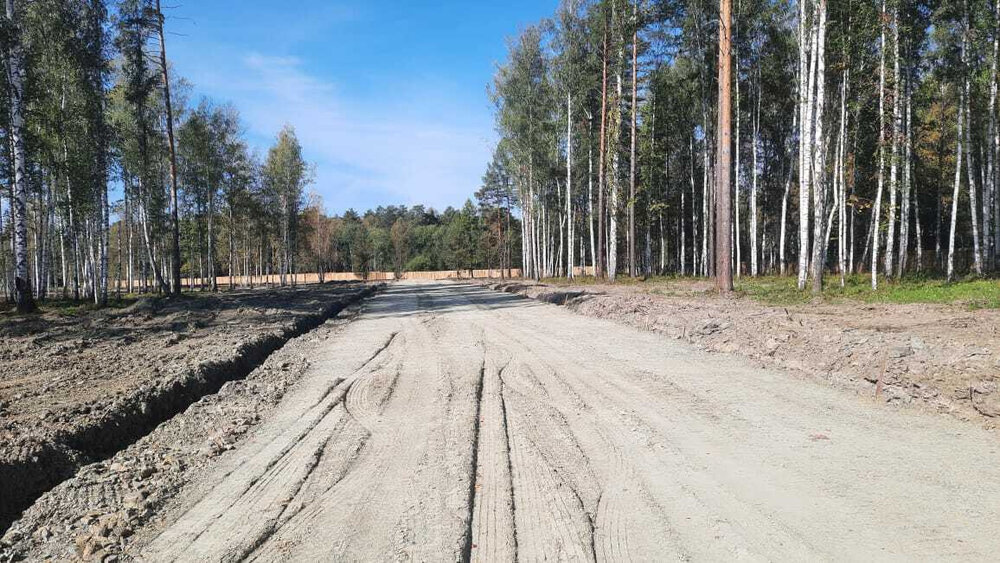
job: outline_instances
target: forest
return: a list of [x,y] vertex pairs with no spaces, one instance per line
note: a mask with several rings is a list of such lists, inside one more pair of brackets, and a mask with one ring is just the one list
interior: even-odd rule
[[[509,54],[497,70],[491,90],[500,137],[487,177],[488,186],[513,193],[523,213],[521,259],[528,277],[573,276],[573,266],[594,266],[599,277],[663,274],[715,276],[718,237],[729,237],[730,261],[736,276],[795,275],[801,290],[811,279],[813,290],[821,290],[825,275],[842,284],[850,273],[870,275],[871,287],[917,273],[947,278],[993,275],[1000,238],[998,175],[997,72],[1000,2],[943,0],[905,2],[886,0],[735,0],[730,22],[720,22],[720,3],[700,1],[563,0],[552,17],[527,28],[509,42]],[[715,170],[719,149],[719,40],[722,23],[730,23],[729,91],[731,233],[717,233]]]
[[185,287],[217,289],[216,278],[276,274],[283,285],[294,272],[445,270],[523,267],[527,277],[573,276],[580,271],[607,278],[661,274],[714,277],[717,244],[725,236],[735,276],[790,275],[820,291],[825,277],[870,276],[871,286],[917,273],[948,279],[994,274],[1000,242],[1000,199],[997,195],[1000,142],[996,102],[1000,2],[928,0],[919,2],[738,0],[731,13],[731,104],[730,233],[717,233],[716,171],[719,148],[719,5],[701,0],[563,0],[552,17],[526,27],[510,42],[488,91],[495,110],[497,145],[473,200],[460,209],[391,206],[331,216],[310,188],[314,174],[292,127],[281,130],[263,156],[249,146],[237,107],[194,95],[194,86],[174,73],[167,54],[167,19],[156,0],[8,0],[5,6],[0,132],[9,148],[0,158],[7,193],[0,207],[2,294],[24,312],[51,296],[103,303],[126,292],[178,293]]
[[158,0],[9,0],[5,6],[0,134],[9,150],[0,155],[0,169],[7,187],[0,208],[2,294],[21,311],[32,311],[36,301],[52,298],[88,300],[100,305],[127,292],[179,293],[186,286],[215,290],[219,275],[253,281],[251,276],[272,275],[284,285],[294,272],[455,269],[487,264],[510,267],[509,255],[496,243],[506,223],[518,221],[510,214],[511,202],[497,198],[484,207],[449,208],[440,213],[420,206],[380,208],[360,215],[352,210],[337,217],[329,217],[320,198],[307,190],[313,175],[293,128],[282,129],[264,156],[249,147],[237,107],[205,98],[194,100],[193,85],[175,75],[167,54],[167,20]]

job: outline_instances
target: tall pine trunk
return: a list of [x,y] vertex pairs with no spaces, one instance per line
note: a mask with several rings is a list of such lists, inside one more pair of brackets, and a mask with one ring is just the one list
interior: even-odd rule
[[731,233],[732,226],[731,217],[732,206],[731,195],[731,111],[731,81],[732,77],[731,58],[732,27],[731,0],[720,0],[718,79],[719,86],[718,111],[716,183],[716,237],[715,248],[716,288],[723,294],[731,293],[733,289],[733,281],[731,261],[732,244]]
[[169,81],[169,76],[165,46],[164,21],[160,0],[156,0],[157,27],[160,50],[160,62],[162,77],[163,101],[166,114],[165,118],[168,144],[170,186],[172,259],[171,264],[171,281],[173,293],[179,295],[181,291],[181,262],[179,232],[179,216],[176,154],[173,127],[173,117]]

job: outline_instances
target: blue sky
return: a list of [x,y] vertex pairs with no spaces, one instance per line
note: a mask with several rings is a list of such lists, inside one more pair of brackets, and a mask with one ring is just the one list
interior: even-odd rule
[[557,0],[375,1],[292,0],[288,2],[192,0],[163,7],[168,17],[168,54],[178,73],[193,83],[191,105],[204,95],[218,102],[231,102],[240,110],[250,142],[263,154],[285,122],[295,126],[307,159],[315,165],[315,183],[309,188],[321,194],[329,211],[339,213],[350,207],[361,210],[380,205],[422,203],[439,208],[461,205],[478,187],[495,138],[487,85],[506,51],[506,38],[554,12]]

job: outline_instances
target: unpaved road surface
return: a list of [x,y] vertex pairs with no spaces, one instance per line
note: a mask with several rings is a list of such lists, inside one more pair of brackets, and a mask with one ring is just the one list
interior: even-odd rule
[[476,280],[497,290],[560,305],[584,316],[606,319],[656,333],[710,351],[741,355],[762,366],[789,369],[826,381],[837,387],[873,397],[879,380],[883,383],[879,400],[894,406],[912,406],[965,419],[995,430],[1000,418],[1000,309],[970,309],[969,303],[939,304],[867,304],[858,302],[818,303],[776,306],[759,303],[748,297],[720,297],[709,279],[655,279],[639,283],[575,283],[558,280],[548,283],[519,280]]
[[236,450],[180,494],[160,522],[138,533],[131,556],[146,560],[531,560],[932,559],[987,560],[1000,553],[1000,456],[995,435],[948,417],[891,409],[798,376],[757,368],[731,356],[709,355],[662,336],[474,286],[439,284],[395,284],[367,304],[365,312],[317,349],[307,371],[274,412]]

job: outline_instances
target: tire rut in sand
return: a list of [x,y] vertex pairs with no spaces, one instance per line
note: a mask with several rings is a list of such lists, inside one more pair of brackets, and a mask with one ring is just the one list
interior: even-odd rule
[[[314,489],[315,496],[303,496],[304,505],[267,542],[249,556],[248,560],[270,561],[277,559],[322,560],[396,560],[461,559],[467,525],[461,511],[466,510],[471,483],[467,445],[472,444],[476,397],[475,388],[481,376],[482,347],[467,332],[445,323],[448,333],[439,336],[435,322],[421,322],[422,315],[406,318],[386,363],[391,367],[400,359],[399,372],[390,388],[391,378],[375,369],[357,379],[345,406],[359,423],[369,426],[370,435],[351,469],[340,481],[324,490]],[[462,335],[463,353],[449,353],[436,345],[440,337],[452,343]]]
[[517,509],[514,513],[519,558],[531,560],[555,556],[561,559],[594,561],[595,557],[594,546],[594,519],[599,491],[588,461],[561,414],[551,408],[543,387],[539,387],[537,377],[531,367],[523,362],[520,358],[504,371],[502,394],[507,419],[513,499]]
[[[570,468],[587,468],[577,471],[577,487],[569,486],[576,495],[582,509],[590,518],[592,526],[592,550],[596,561],[632,560],[635,554],[652,553],[669,554],[678,559],[688,558],[676,539],[676,531],[669,525],[664,508],[657,503],[629,456],[632,450],[624,451],[635,438],[623,431],[618,416],[608,417],[609,412],[624,412],[616,400],[579,383],[579,375],[591,373],[589,367],[561,355],[556,362],[545,344],[529,342],[516,335],[507,333],[507,325],[491,328],[494,338],[510,346],[520,363],[520,370],[513,370],[519,379],[506,375],[514,383],[520,382],[522,395],[536,400],[535,404],[524,407],[537,422],[529,427],[532,437],[541,440],[562,434],[564,439],[544,442],[550,460],[577,459],[565,465]],[[656,530],[655,534],[636,534],[635,530]],[[563,475],[573,475],[573,470],[561,469]],[[649,542],[650,536],[655,536],[657,541]],[[504,396],[512,396],[508,389]]]
[[[197,559],[221,553],[224,560],[242,560],[266,543],[290,517],[288,508],[292,505],[295,513],[302,508],[292,503],[308,483],[323,460],[345,459],[339,479],[346,473],[369,436],[368,432],[351,417],[344,405],[345,399],[356,380],[371,371],[380,369],[388,362],[383,360],[396,338],[394,332],[362,364],[346,377],[335,379],[317,400],[306,406],[294,424],[262,443],[256,451],[248,452],[247,458],[222,476],[223,483],[182,516],[183,525],[169,528],[148,547],[148,557],[154,560]],[[334,458],[328,455],[328,449],[338,446]]]
[[[668,553],[679,560],[699,555],[713,559],[772,552],[802,555],[816,552],[809,545],[778,527],[752,525],[756,522],[771,522],[769,515],[730,496],[729,490],[703,473],[682,445],[686,428],[697,428],[705,417],[703,401],[689,398],[674,401],[681,408],[662,411],[649,409],[648,396],[661,394],[664,390],[646,387],[644,379],[624,365],[622,377],[606,378],[572,355],[561,351],[562,347],[551,334],[528,330],[521,324],[522,333],[514,334],[506,330],[507,323],[496,330],[504,335],[504,341],[517,346],[518,356],[533,365],[546,368],[536,371],[562,380],[579,397],[585,397],[589,416],[572,418],[574,436],[580,437],[593,459],[604,458],[610,461],[600,470],[603,502],[596,519],[598,558],[608,560],[617,559],[622,545],[630,546],[630,553]],[[564,394],[552,393],[553,406],[568,414],[578,409]],[[707,543],[685,543],[681,537],[709,536],[714,540]],[[625,535],[631,530],[645,530],[644,534]],[[742,514],[743,518],[732,520],[727,514]],[[558,371],[548,366],[561,366]]]
[[514,523],[514,503],[511,476],[511,460],[509,455],[507,417],[503,403],[503,391],[502,374],[511,361],[509,357],[501,357],[492,350],[488,350],[485,357],[482,387],[478,419],[478,445],[475,459],[473,487],[474,496],[470,507],[472,512],[467,547],[463,554],[465,561],[512,561],[517,559],[517,541]]

